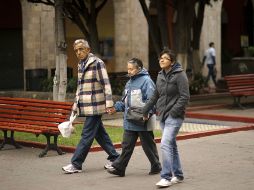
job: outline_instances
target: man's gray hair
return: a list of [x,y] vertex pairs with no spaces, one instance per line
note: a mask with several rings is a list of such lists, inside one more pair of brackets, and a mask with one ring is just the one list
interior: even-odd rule
[[82,43],[84,47],[89,48],[90,48],[88,41],[87,41],[83,39],[78,39],[74,41],[73,46],[74,48],[77,44]]

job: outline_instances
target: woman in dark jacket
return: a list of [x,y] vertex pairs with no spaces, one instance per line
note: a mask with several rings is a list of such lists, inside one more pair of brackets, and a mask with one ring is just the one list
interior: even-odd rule
[[138,137],[140,138],[141,144],[144,151],[151,164],[151,169],[149,173],[150,175],[159,173],[161,170],[157,148],[154,140],[154,136],[153,131],[150,131],[147,127],[147,125],[138,124],[135,122],[131,121],[126,118],[127,110],[131,107],[138,107],[142,108],[147,101],[152,95],[155,88],[155,85],[148,73],[143,67],[142,61],[136,58],[134,58],[127,62],[128,74],[130,78],[125,87],[124,100],[116,102],[113,109],[110,112],[110,114],[117,112],[124,112],[124,122],[123,120],[124,131],[122,145],[122,152],[120,156],[112,163],[111,167],[107,167],[107,171],[111,174],[117,175],[122,177],[125,176],[125,171],[134,149]]
[[148,113],[151,108],[156,104],[157,116],[160,120],[160,124],[162,131],[161,147],[162,157],[162,163],[161,180],[155,186],[162,187],[166,187],[172,184],[182,182],[184,178],[180,162],[176,141],[176,137],[183,122],[184,117],[185,113],[185,109],[190,97],[189,90],[188,80],[186,74],[183,70],[180,64],[176,62],[175,55],[172,50],[166,49],[160,53],[159,63],[162,70],[158,74],[156,84],[156,88],[153,95],[147,103],[143,109],[144,119],[148,119]]

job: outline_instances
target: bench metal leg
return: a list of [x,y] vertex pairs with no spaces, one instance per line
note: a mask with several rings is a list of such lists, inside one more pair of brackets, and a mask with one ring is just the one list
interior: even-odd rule
[[[47,144],[45,148],[39,155],[40,158],[45,156],[49,150],[56,150],[59,155],[61,155],[65,153],[58,147],[57,142],[58,135],[56,135],[44,134],[47,140]],[[50,139],[52,135],[54,137],[54,141],[53,145],[51,142],[50,144]]]
[[7,132],[7,130],[3,130],[4,136],[3,142],[2,142],[0,146],[0,150],[6,145],[4,144],[9,144],[15,146],[16,150],[17,149],[23,148],[15,141],[14,136],[14,131],[11,131],[11,134],[9,138]]
[[241,105],[240,101],[241,97],[240,96],[238,97],[234,97],[234,101],[233,106],[236,107],[243,109],[245,108]]

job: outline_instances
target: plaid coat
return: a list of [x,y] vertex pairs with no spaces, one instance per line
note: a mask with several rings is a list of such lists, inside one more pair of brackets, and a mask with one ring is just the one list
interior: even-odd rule
[[112,92],[111,87],[106,69],[104,62],[93,54],[89,53],[88,57],[85,64],[79,61],[78,68],[78,84],[75,101],[73,106],[73,110],[77,112],[79,116],[85,116],[100,115],[106,112],[106,108],[113,107]]

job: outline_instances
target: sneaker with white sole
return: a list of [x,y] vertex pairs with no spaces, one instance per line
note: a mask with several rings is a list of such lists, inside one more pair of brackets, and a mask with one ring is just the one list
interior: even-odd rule
[[111,160],[110,162],[105,164],[104,167],[104,169],[112,169],[113,168]]
[[168,187],[172,185],[171,181],[170,181],[166,179],[162,178],[159,182],[156,183],[156,186],[160,188],[164,187]]
[[62,170],[67,174],[77,173],[81,173],[83,171],[76,168],[71,164],[68,165],[63,167],[62,166]]
[[171,182],[173,184],[182,183],[184,179],[183,177],[174,177],[176,176],[172,177]]

